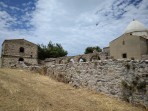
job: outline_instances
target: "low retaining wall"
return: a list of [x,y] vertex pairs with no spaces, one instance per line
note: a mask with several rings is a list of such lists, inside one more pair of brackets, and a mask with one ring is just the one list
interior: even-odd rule
[[58,80],[63,82],[68,83],[75,87],[86,87],[92,90],[94,90],[98,92],[102,92],[109,95],[125,100],[131,103],[138,104],[146,107],[147,109],[148,103],[148,62],[146,61],[121,61],[106,60],[102,61],[90,62],[79,63],[59,64],[53,65],[49,67],[48,66],[47,73],[48,75]]

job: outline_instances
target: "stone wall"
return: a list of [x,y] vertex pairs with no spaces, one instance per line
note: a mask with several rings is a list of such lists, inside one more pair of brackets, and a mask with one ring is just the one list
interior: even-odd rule
[[141,60],[142,59],[141,56],[145,54],[147,54],[148,47],[147,40],[148,39],[145,39],[141,36],[132,35],[128,34],[124,34],[122,35],[118,38],[114,40],[111,42],[110,43],[110,56],[111,56],[115,59],[121,59],[125,58],[129,59],[133,58],[137,60]]
[[[6,58],[8,57],[5,57],[1,60],[3,60],[3,67],[12,67],[13,66],[20,67],[20,62],[19,62],[17,57],[9,58],[11,57]],[[25,62],[23,62],[27,65],[31,65],[38,64],[38,63],[37,59],[24,58],[24,59]]]
[[103,61],[99,60],[101,61],[89,62],[74,63],[64,64],[59,64],[48,66],[47,73],[51,77],[63,82],[68,83],[75,87],[85,87],[98,92],[102,92],[108,95],[122,99],[128,101],[128,102],[144,106],[147,108],[148,104],[148,62],[146,61],[127,61],[119,60],[121,61],[105,60]]
[[[25,58],[29,57],[33,58],[37,58],[38,49],[37,45],[34,44],[26,40],[22,39],[15,39],[17,40],[13,39],[15,40],[11,39],[13,40],[5,40],[2,47],[3,47],[2,50],[2,56],[6,56],[5,55],[9,56],[13,56],[18,57],[18,56],[27,57]],[[23,53],[21,52],[20,51],[21,46],[23,49],[24,47],[24,51]]]
[[5,40],[2,45],[2,67],[10,67],[14,65],[15,65],[15,66],[19,64],[19,62],[23,62],[27,64],[38,64],[38,46],[35,44],[28,41],[24,39],[13,39],[11,40]]
[[70,56],[55,58],[46,58],[44,62],[45,62],[45,65],[49,66],[53,64],[66,64],[71,62],[76,63],[83,62],[81,61],[86,62],[90,62],[94,61],[101,60],[109,59],[110,58],[107,53],[102,52],[98,52],[94,51],[93,53],[80,55],[74,56]]
[[142,55],[142,60],[148,60],[148,55]]

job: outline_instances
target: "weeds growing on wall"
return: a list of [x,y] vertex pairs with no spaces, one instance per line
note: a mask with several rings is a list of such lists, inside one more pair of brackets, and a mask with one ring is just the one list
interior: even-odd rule
[[38,71],[39,74],[43,75],[47,75],[47,67],[41,67]]
[[122,80],[121,85],[122,83],[123,92],[122,97],[123,95],[123,100],[127,101],[128,102],[129,102],[129,98],[133,96],[132,95],[135,91],[142,92],[146,92],[146,81],[143,81],[139,79],[141,78],[137,76],[130,82],[125,81],[127,80]]

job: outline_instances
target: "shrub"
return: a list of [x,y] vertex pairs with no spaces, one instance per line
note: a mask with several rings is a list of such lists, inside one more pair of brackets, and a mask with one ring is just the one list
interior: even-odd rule
[[129,84],[125,81],[123,79],[122,83],[123,89],[130,90],[128,91],[133,92],[135,87],[133,84]]
[[56,80],[60,82],[69,83],[69,80],[65,77],[66,76],[62,74],[58,74],[56,78]]
[[128,86],[127,81],[126,83],[123,79],[122,82],[121,82],[123,87],[126,88]]
[[38,73],[42,75],[46,75],[47,73],[47,67],[41,67],[38,71]]
[[132,84],[135,86],[139,83],[135,80],[131,82],[133,83]]
[[129,70],[130,69],[130,65],[128,64],[129,63],[125,64],[125,67]]
[[129,102],[129,96],[124,93],[123,94],[122,96],[124,101]]
[[146,81],[141,81],[143,82],[138,83],[137,88],[139,90],[145,89],[146,87]]

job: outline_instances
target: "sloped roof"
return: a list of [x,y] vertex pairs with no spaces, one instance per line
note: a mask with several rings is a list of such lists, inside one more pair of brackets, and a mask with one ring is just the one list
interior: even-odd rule
[[23,41],[33,44],[37,46],[36,44],[24,39],[8,39],[4,40],[5,41],[1,44],[3,45],[5,42],[18,41]]

